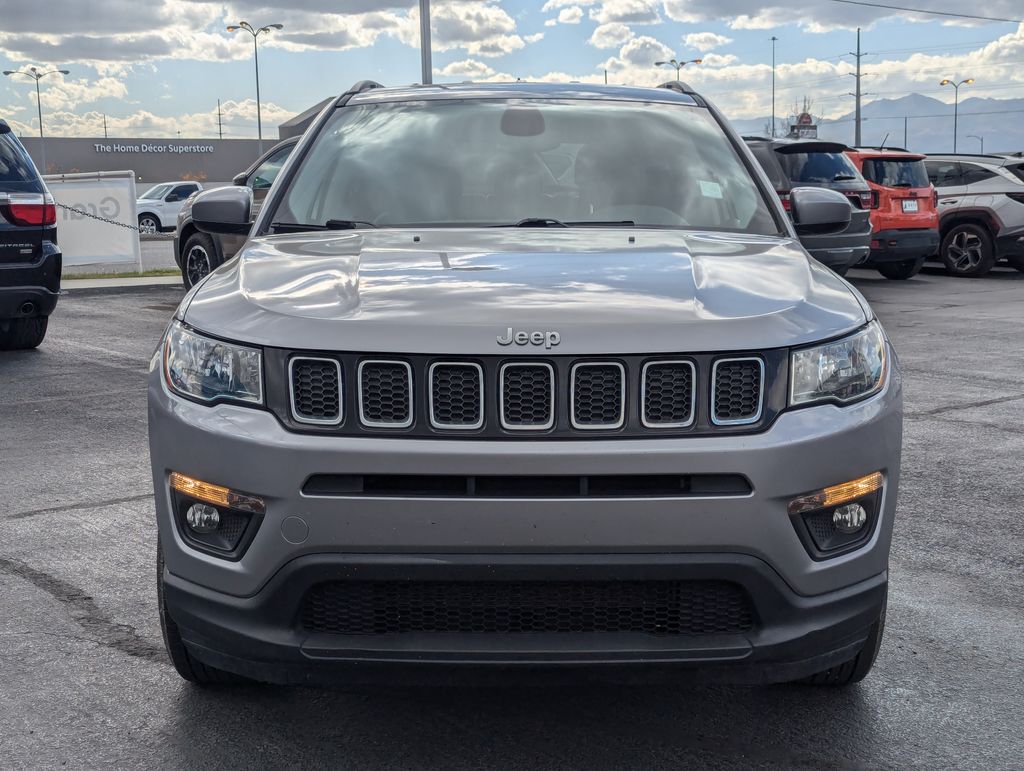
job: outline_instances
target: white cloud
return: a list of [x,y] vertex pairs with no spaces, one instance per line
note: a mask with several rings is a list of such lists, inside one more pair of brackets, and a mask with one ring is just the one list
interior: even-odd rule
[[619,47],[629,40],[633,38],[635,34],[630,27],[619,22],[613,22],[606,24],[602,24],[595,29],[588,41],[589,44],[600,49],[607,49]]
[[616,22],[631,24],[653,24],[661,21],[658,11],[658,5],[652,0],[606,0],[598,8],[590,10],[589,15],[590,19],[601,24]]
[[567,8],[563,8],[559,13],[557,19],[560,24],[579,24],[583,17],[583,10],[578,6],[572,6]]
[[694,50],[698,53],[703,53],[727,44],[733,42],[733,39],[722,35],[711,32],[689,33],[684,38],[684,42],[687,47]]
[[596,4],[599,0],[547,0],[541,8],[541,12],[547,12],[568,6],[586,6]]

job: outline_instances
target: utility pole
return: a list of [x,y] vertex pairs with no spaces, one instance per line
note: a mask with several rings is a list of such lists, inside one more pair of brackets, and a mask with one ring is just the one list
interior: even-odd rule
[[860,35],[861,29],[857,27],[857,48],[856,53],[851,54],[856,57],[856,72],[855,77],[856,81],[855,96],[855,132],[854,147],[860,147],[862,143],[861,123],[862,119],[861,68],[861,62],[862,56]]
[[107,122],[106,115],[104,112],[103,117],[103,123],[104,139],[108,139]]
[[607,69],[604,69],[604,84],[607,85],[608,83],[608,73]]
[[223,139],[222,122],[221,101],[218,97],[217,104],[217,109],[218,131],[219,139]]
[[430,7],[429,0],[419,0],[420,18],[421,56],[421,65],[422,73],[421,78],[424,85],[432,83],[431,42],[430,15]]
[[771,37],[772,47],[772,107],[771,130],[771,138],[776,138],[776,43],[778,39],[775,35]]

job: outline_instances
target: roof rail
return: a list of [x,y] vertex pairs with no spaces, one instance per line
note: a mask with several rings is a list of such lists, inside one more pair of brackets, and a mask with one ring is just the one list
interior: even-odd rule
[[354,84],[346,93],[355,94],[378,88],[383,88],[384,86],[376,81],[368,80],[361,80]]
[[678,81],[669,81],[658,86],[658,88],[673,90],[683,94],[692,95],[696,93],[686,82]]

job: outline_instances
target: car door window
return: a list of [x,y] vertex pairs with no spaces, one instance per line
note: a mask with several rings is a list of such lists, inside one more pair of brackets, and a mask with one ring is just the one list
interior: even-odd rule
[[260,164],[251,176],[248,184],[254,191],[259,190],[268,190],[272,185],[285,161],[293,148],[293,146],[288,146],[271,155],[267,160]]
[[926,167],[929,180],[936,188],[956,186],[964,184],[959,163],[955,162],[935,161],[926,161]]
[[196,185],[180,185],[174,188],[167,196],[165,200],[167,202],[178,202],[183,201],[198,189]]
[[996,172],[982,166],[975,164],[966,163],[961,165],[963,172],[963,179],[962,184],[969,185],[992,179],[998,176]]

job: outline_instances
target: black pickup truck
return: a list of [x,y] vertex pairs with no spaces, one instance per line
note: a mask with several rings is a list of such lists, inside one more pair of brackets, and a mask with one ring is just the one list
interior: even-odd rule
[[44,340],[49,316],[55,308],[59,294],[62,259],[56,236],[56,207],[31,159],[6,122],[0,119],[0,350],[29,349],[37,347]]

